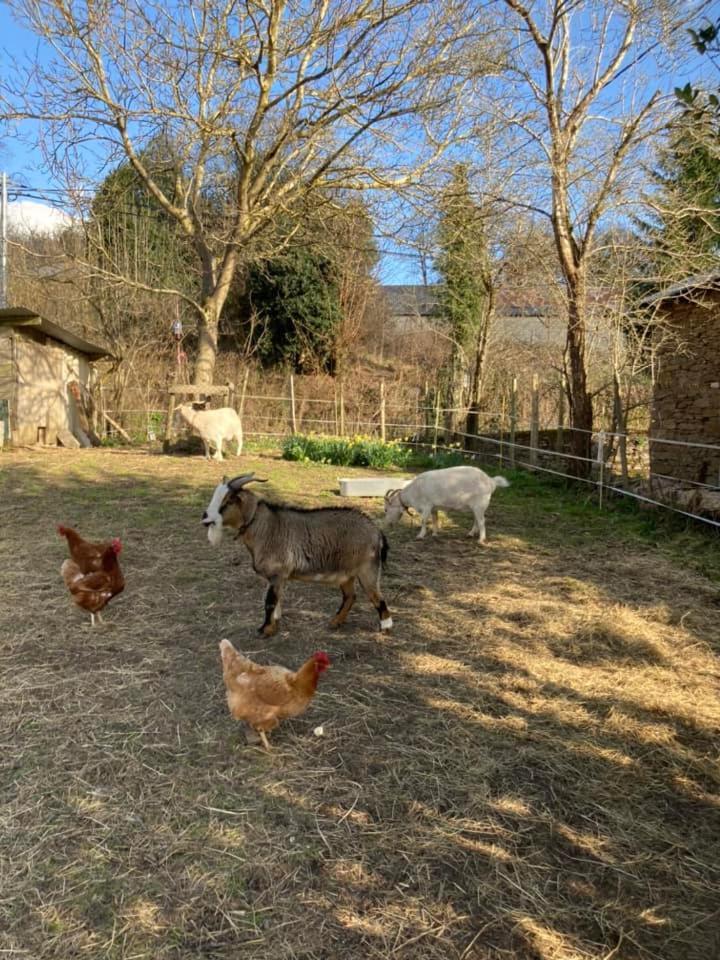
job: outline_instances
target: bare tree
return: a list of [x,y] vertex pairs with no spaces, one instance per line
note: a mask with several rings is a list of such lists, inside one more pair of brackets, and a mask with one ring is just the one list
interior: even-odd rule
[[[216,359],[219,317],[242,254],[255,239],[312,190],[387,187],[405,182],[455,137],[446,108],[452,102],[458,74],[452,67],[452,53],[471,29],[470,18],[462,17],[453,0],[445,6],[426,0],[315,0],[311,5],[297,0],[203,0],[167,5],[156,0],[129,0],[121,4],[86,4],[76,0],[11,0],[10,4],[25,25],[46,42],[46,53],[28,67],[16,63],[2,92],[6,117],[41,122],[45,137],[43,147],[47,163],[72,189],[89,188],[84,172],[91,158],[94,169],[129,160],[142,188],[192,246],[198,268],[183,288],[156,288],[182,297],[196,312],[199,336],[195,382],[211,383]],[[161,138],[168,144],[171,187],[143,161],[144,149]],[[109,271],[110,279],[129,279]]]
[[[549,0],[526,4],[520,0],[505,0],[517,41],[504,93],[516,112],[513,121],[526,136],[526,168],[518,182],[518,195],[532,195],[534,207],[544,210],[551,223],[567,301],[567,334],[565,358],[574,452],[580,458],[590,457],[593,408],[586,363],[589,306],[588,287],[598,228],[617,206],[640,194],[637,183],[631,180],[643,147],[662,125],[660,80],[652,83],[638,74],[646,57],[656,57],[662,52],[664,39],[682,23],[682,5],[651,0],[606,0],[602,2]],[[577,460],[578,471],[588,466]]]

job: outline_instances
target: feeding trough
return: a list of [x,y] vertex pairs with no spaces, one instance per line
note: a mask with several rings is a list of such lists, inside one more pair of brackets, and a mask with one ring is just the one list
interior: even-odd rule
[[402,488],[410,482],[410,478],[388,477],[373,477],[369,478],[338,478],[340,495],[347,497],[384,497],[387,491]]

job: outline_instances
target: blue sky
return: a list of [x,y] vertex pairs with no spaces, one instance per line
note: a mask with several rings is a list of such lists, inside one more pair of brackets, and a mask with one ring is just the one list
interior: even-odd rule
[[[45,196],[54,203],[61,203],[62,195],[57,191],[61,185],[51,181],[43,170],[39,151],[32,145],[33,131],[31,126],[23,126],[23,140],[13,136],[5,137],[0,144],[0,168],[7,172],[11,181],[11,197],[13,184],[29,188],[34,199]],[[34,58],[43,51],[35,37],[16,23],[8,7],[0,3],[0,47],[3,53],[2,60],[7,63],[7,53],[21,60],[27,57]],[[683,71],[678,70],[671,75],[658,73],[657,66],[650,66],[649,81],[670,92],[673,86],[682,84],[689,80],[696,81],[704,79],[714,86],[720,85],[720,76],[707,58],[695,57]],[[399,250],[395,256],[391,252],[391,243],[381,241],[380,246],[389,252],[383,256],[380,268],[380,278],[385,282],[418,282],[422,278],[418,260],[407,250]],[[713,16],[713,8],[709,6],[707,10]],[[88,158],[91,173],[93,161]]]

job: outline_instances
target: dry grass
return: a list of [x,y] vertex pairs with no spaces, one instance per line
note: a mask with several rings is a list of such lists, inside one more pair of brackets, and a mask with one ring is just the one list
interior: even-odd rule
[[[33,958],[322,960],[380,958],[443,960],[705,960],[720,955],[720,810],[718,758],[720,634],[716,585],[669,551],[636,537],[635,528],[573,508],[553,491],[499,491],[489,517],[489,545],[481,550],[448,521],[439,540],[415,543],[409,524],[393,530],[386,590],[397,628],[389,638],[375,633],[375,612],[360,599],[342,632],[325,627],[340,598],[325,589],[296,585],[290,589],[280,636],[259,641],[263,586],[234,542],[212,552],[197,521],[222,467],[131,452],[57,452],[2,455],[0,512],[2,717],[0,856],[0,957]],[[217,644],[224,635],[253,656],[293,664],[321,646],[336,661],[309,713],[274,733],[272,755],[247,747],[225,708]],[[128,589],[107,611],[108,625],[91,631],[63,591],[58,572],[66,545],[54,534],[55,521],[74,522],[89,536],[120,535]],[[242,466],[270,474],[275,491],[304,502],[332,502],[337,469],[244,458]]]

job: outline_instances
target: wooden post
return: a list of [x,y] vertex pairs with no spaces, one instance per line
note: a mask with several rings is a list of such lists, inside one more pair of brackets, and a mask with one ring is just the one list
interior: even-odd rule
[[602,510],[603,502],[604,469],[605,459],[605,443],[606,437],[605,433],[602,429],[598,434],[597,445],[598,482],[599,502],[599,506]]
[[[172,438],[173,428],[172,422],[173,412],[175,402],[175,395],[169,391],[166,412],[166,422],[163,449],[165,453]],[[106,420],[110,421],[105,411],[103,411]]]
[[538,378],[537,374],[533,374],[532,382],[531,403],[530,445],[530,464],[537,465],[538,459],[538,455],[537,451],[539,439],[539,401]]
[[436,390],[435,405],[434,434],[433,445],[433,455],[436,455],[437,451],[438,434],[440,417],[440,391],[439,388]]
[[503,465],[503,451],[504,429],[506,410],[506,399],[504,394],[501,401],[501,412],[499,426],[499,456],[498,458],[500,469]]
[[245,367],[241,393],[237,410],[239,418],[242,420],[246,397],[247,387],[249,376],[249,367]]
[[385,397],[385,385],[384,380],[381,380],[380,385],[380,429],[381,439],[384,443],[386,440],[386,420]]
[[295,401],[294,378],[292,372],[289,377],[290,407],[291,405],[291,431],[294,436],[297,432],[296,409]]
[[345,436],[345,420],[344,397],[344,383],[342,379],[340,379],[339,384],[339,436]]
[[517,377],[513,377],[511,383],[510,410],[510,461],[511,467],[514,467],[516,459],[516,450],[515,445],[516,439],[517,417]]
[[558,452],[563,452],[564,442],[565,410],[566,386],[566,377],[563,372],[560,382],[558,400],[558,420],[556,444],[556,448]]

